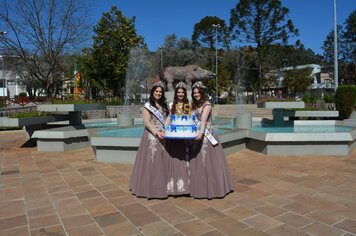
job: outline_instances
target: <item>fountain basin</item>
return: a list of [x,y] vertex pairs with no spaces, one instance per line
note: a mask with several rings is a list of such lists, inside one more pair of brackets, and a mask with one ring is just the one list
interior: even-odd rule
[[[309,120],[294,121],[289,123],[289,126],[281,127],[273,127],[266,125],[263,119],[257,119],[253,118],[253,127],[250,129],[240,129],[232,128],[235,120],[231,117],[230,125],[226,123],[227,118],[223,118],[223,125],[218,126],[217,131],[225,153],[227,155],[246,148],[255,151],[268,155],[287,156],[321,155],[326,156],[344,156],[348,155],[355,145],[356,133],[356,122],[347,121],[317,120],[313,121]],[[117,131],[113,129],[90,129],[89,133],[91,145],[95,153],[97,161],[125,163],[133,163],[135,159],[137,151],[143,131],[143,124],[119,129],[121,133],[116,133]]]
[[[281,127],[265,127],[265,132],[262,128],[253,130],[254,128],[248,131],[248,137],[246,140],[246,148],[268,155],[287,156],[319,155],[332,156],[344,156],[348,155],[355,145],[356,133],[355,124],[346,123],[341,121],[294,121],[293,126]],[[294,129],[294,133],[289,130],[287,129]],[[271,129],[276,128],[275,132]],[[329,127],[329,129],[325,129],[324,127]],[[284,127],[286,130],[282,131]]]
[[[115,133],[115,130],[103,130],[89,129],[89,139],[97,161],[102,162],[125,163],[134,163],[136,155],[140,142],[143,131],[143,126],[134,126],[128,128],[118,129],[123,131],[121,134]],[[219,135],[219,138],[223,146],[225,154],[228,155],[243,149],[245,149],[245,142],[244,140],[248,131],[244,129],[234,129],[230,130],[226,133]],[[107,137],[103,137],[103,132],[106,132]]]

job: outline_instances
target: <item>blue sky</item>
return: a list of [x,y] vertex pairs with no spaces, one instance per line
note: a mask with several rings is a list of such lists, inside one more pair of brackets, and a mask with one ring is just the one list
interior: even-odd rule
[[[139,0],[91,0],[90,22],[94,25],[100,19],[103,13],[109,11],[114,4],[127,17],[136,17],[136,28],[139,35],[143,36],[151,51],[155,51],[164,41],[165,36],[174,33],[179,37],[184,37],[191,38],[194,25],[206,16],[216,16],[225,20],[229,25],[230,14],[230,10],[237,4],[238,0]],[[299,38],[306,48],[310,48],[315,52],[321,54],[322,52],[321,47],[327,35],[333,27],[333,0],[282,0],[282,5],[290,9],[289,17],[293,22],[295,27],[299,29]],[[351,12],[356,9],[356,0],[337,0],[337,20],[338,24],[343,24]],[[295,39],[290,42],[294,43]]]

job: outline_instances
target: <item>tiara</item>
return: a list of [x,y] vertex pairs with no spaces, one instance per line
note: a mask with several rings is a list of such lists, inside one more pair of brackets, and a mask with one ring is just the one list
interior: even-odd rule
[[185,83],[181,81],[182,82],[179,82],[176,86],[176,88],[182,88],[187,89],[187,87]]
[[204,85],[201,81],[200,81],[197,82],[192,85],[192,88],[202,88],[203,89],[207,87],[205,86]]
[[161,81],[159,81],[153,84],[155,85],[152,86],[163,87],[161,88],[165,89],[165,83],[164,82],[160,80]]

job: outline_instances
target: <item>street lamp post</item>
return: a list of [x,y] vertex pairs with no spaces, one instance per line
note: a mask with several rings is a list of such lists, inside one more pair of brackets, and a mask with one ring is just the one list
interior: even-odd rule
[[336,8],[336,0],[334,0],[334,83],[335,91],[337,90],[338,84],[338,56],[337,39],[337,25]]
[[163,68],[163,49],[166,47],[162,46],[159,46],[160,52],[160,65],[161,71]]
[[[6,106],[6,95],[5,97],[6,89],[6,84],[4,70],[5,67],[4,66],[4,53],[2,53],[3,55],[1,55],[2,63],[2,74],[3,88],[3,92],[4,106]],[[6,31],[0,31],[0,35],[4,38],[7,33]]]
[[220,24],[213,24],[212,26],[215,30],[215,34],[216,38],[215,43],[215,63],[216,63],[215,67],[216,73],[215,71],[216,77],[216,96],[215,101],[217,105],[218,103],[218,97],[219,99],[218,94],[218,52],[217,48],[218,40],[218,34],[217,29],[221,27]]

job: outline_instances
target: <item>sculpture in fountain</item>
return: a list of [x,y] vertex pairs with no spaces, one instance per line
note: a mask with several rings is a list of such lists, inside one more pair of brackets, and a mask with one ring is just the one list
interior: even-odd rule
[[212,72],[208,70],[202,68],[197,65],[185,65],[187,66],[175,67],[167,67],[163,69],[160,73],[160,80],[163,80],[167,85],[168,92],[169,91],[174,91],[174,85],[179,82],[183,81],[187,84],[188,88],[188,90],[191,90],[191,86],[194,81],[200,80],[209,79],[216,75]]

